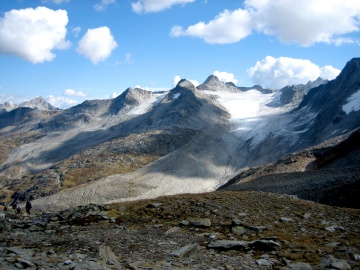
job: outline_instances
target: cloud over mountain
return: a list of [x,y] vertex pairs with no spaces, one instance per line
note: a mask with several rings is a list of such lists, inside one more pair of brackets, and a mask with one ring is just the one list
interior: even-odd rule
[[231,82],[235,84],[236,85],[238,81],[239,80],[235,79],[234,74],[232,73],[216,71],[214,71],[213,75],[217,77],[218,77],[219,80],[225,82]]
[[68,96],[84,97],[87,95],[81,91],[77,91],[72,89],[66,89],[65,91],[64,89],[63,95]]
[[136,2],[132,2],[132,8],[134,12],[139,13],[144,13],[159,12],[163,10],[167,9],[173,6],[174,5],[190,3],[196,1],[194,0],[139,0]]
[[252,67],[247,70],[248,74],[254,83],[262,85],[264,87],[274,89],[279,89],[287,85],[302,84],[315,80],[319,77],[330,80],[335,78],[341,71],[330,66],[326,66],[322,68],[308,60],[298,59],[283,57],[275,58],[271,56],[267,56],[264,60],[259,61]]
[[206,42],[212,44],[221,44],[232,43],[237,42],[251,34],[253,27],[253,22],[250,13],[246,10],[238,9],[234,11],[225,10],[221,13],[213,20],[207,23],[200,22],[188,27],[187,29],[184,29],[180,26],[174,26],[172,27],[170,35],[176,37],[185,36],[189,36],[198,37],[202,39]]
[[[181,76],[177,75],[173,78],[173,86],[175,87],[180,81],[182,79]],[[193,80],[189,79],[190,82],[196,87],[200,84],[197,80]]]
[[111,33],[109,27],[103,26],[105,27],[101,27],[93,29],[89,29],[79,42],[78,44],[77,51],[78,53],[91,60],[95,64],[105,60],[110,56],[113,50],[117,47],[117,43]]
[[67,12],[64,10],[52,10],[45,7],[38,7],[34,9],[29,8],[5,12],[4,17],[0,18],[0,53],[5,54],[14,55],[31,62],[35,64],[53,60],[56,56],[52,51],[55,49],[66,49],[70,47],[70,42],[66,40],[66,35],[67,31],[66,26],[68,22]]
[[68,88],[63,91],[62,95],[58,96],[53,95],[49,95],[45,98],[49,103],[58,108],[65,109],[78,104],[84,101],[87,96],[87,94],[80,90],[78,91]]
[[282,43],[295,43],[305,47],[313,45],[315,43],[331,43],[336,45],[340,45],[344,43],[353,43],[358,41],[345,37],[346,34],[359,31],[360,27],[359,19],[360,15],[360,1],[344,1],[340,0],[324,1],[322,0],[302,1],[300,8],[294,8],[294,2],[290,0],[274,1],[276,0],[246,0],[244,9],[240,8],[232,11],[225,10],[218,15],[212,20],[207,23],[203,22],[199,22],[184,29],[180,26],[174,26],[171,30],[171,35],[175,37],[186,36],[191,36],[201,38],[207,43],[220,44],[233,43],[245,38],[255,31],[268,35],[277,37]]

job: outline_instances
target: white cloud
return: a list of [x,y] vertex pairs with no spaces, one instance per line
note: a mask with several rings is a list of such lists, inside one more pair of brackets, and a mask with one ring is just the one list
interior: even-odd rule
[[67,12],[64,10],[59,10],[55,11],[44,7],[37,7],[36,9],[30,8],[10,11],[5,13],[3,18],[0,18],[0,53],[5,54],[14,55],[31,62],[35,64],[53,60],[56,57],[52,50],[57,49],[68,49],[71,43],[65,39],[67,31],[66,26],[68,22]]
[[201,84],[196,80],[188,80],[196,87]]
[[64,89],[63,95],[65,96],[69,96],[84,97],[87,95],[81,91],[76,91],[72,89],[66,89],[65,91]]
[[85,97],[87,96],[84,92],[80,91],[77,91],[73,89],[65,89],[62,94],[63,95],[59,96],[50,95],[46,97],[47,101],[54,106],[59,108],[61,109],[65,109],[78,104],[84,101]]
[[238,9],[231,12],[232,11],[225,10],[221,13],[213,20],[207,23],[201,22],[191,26],[184,30],[181,26],[176,26],[172,27],[170,35],[175,37],[184,36],[190,36],[202,38],[206,42],[212,44],[224,44],[237,42],[251,34],[253,28],[253,24],[252,19],[250,14],[247,10]]
[[62,96],[56,97],[52,95],[50,95],[46,97],[46,99],[47,101],[54,106],[61,109],[65,109],[78,104],[81,102],[77,101],[77,100]]
[[339,75],[340,72],[341,71],[331,66],[326,66],[322,68],[321,68],[320,72],[320,76],[321,78],[331,80],[335,78]]
[[81,29],[78,25],[77,27],[73,27],[71,30],[71,32],[75,35],[73,36],[77,37],[81,30]]
[[216,71],[214,71],[213,75],[217,77],[220,81],[222,81],[226,83],[227,82],[231,82],[235,84],[236,85],[238,81],[239,80],[235,79],[234,74],[232,73]]
[[294,0],[245,0],[245,9],[240,8],[233,11],[229,11],[225,10],[208,23],[200,22],[190,26],[184,30],[181,26],[174,26],[171,30],[171,35],[176,37],[183,36],[192,36],[200,38],[209,43],[214,43],[221,44],[237,42],[250,35],[252,31],[257,31],[264,34],[274,36],[284,43],[295,43],[305,47],[318,43],[334,44],[338,46],[345,43],[357,43],[359,42],[343,35],[360,31],[360,1],[354,0],[330,0],[326,1],[322,0],[301,1],[298,7],[294,7]]
[[181,79],[182,78],[178,75],[176,75],[173,80],[173,85],[174,87],[178,84]]
[[113,50],[117,47],[117,43],[111,33],[109,28],[105,26],[106,27],[101,27],[93,29],[89,29],[83,37],[78,43],[77,52],[85,57],[89,59],[95,64],[99,63],[98,62],[106,60],[111,54]]
[[101,0],[100,3],[98,3],[94,5],[94,9],[97,11],[102,11],[106,9],[108,5],[113,4],[117,1],[115,0]]
[[135,62],[132,57],[132,54],[130,53],[126,53],[124,57],[124,60],[122,61],[116,61],[115,63],[115,67],[116,65],[125,64],[134,64]]
[[132,2],[132,8],[134,12],[139,13],[144,13],[159,12],[166,9],[171,8],[173,5],[184,4],[190,3],[196,1],[194,0],[139,0],[136,2]]
[[135,63],[134,62],[134,60],[132,58],[132,54],[131,53],[127,53],[126,52],[125,57],[124,63],[131,64]]
[[114,91],[110,97],[111,98],[115,98],[119,96],[119,93],[115,92]]
[[340,36],[349,33],[359,31],[360,1],[352,0],[348,1],[338,0],[330,0],[326,1],[320,0],[302,1],[298,8],[294,8],[294,0],[284,0],[280,1],[268,0],[246,0],[245,3],[248,9],[252,9],[252,15],[257,24],[257,29],[262,32],[269,35],[273,35],[277,37],[283,42],[297,43],[303,46],[309,46],[315,43],[337,43],[339,39],[343,40]]
[[288,85],[301,84],[316,80],[319,76],[327,76],[323,79],[333,79],[341,72],[331,66],[326,66],[322,68],[308,60],[288,58],[289,57],[283,57],[275,58],[271,56],[267,56],[263,61],[258,61],[255,66],[248,69],[247,71],[253,82],[267,88],[278,89]]

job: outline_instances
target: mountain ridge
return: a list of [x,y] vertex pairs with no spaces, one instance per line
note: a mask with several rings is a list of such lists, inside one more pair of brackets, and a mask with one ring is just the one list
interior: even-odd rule
[[[0,174],[0,183],[4,191],[2,195],[7,201],[17,198],[22,200],[29,196],[33,198],[35,207],[61,209],[74,205],[143,199],[172,194],[214,191],[246,168],[277,161],[287,155],[349,132],[357,127],[360,116],[357,111],[346,114],[342,107],[347,99],[355,93],[358,86],[358,79],[351,76],[356,73],[357,59],[344,68],[339,78],[310,90],[298,107],[291,102],[281,106],[269,106],[279,98],[279,92],[250,89],[244,91],[222,82],[214,77],[209,77],[200,89],[185,79],[180,81],[176,87],[167,92],[151,92],[140,89],[129,89],[114,99],[86,101],[78,105],[42,118],[32,118],[25,123],[19,121],[17,126],[5,125],[1,133],[1,141],[12,141],[4,149]],[[315,102],[329,91],[339,92],[344,76],[349,83],[347,95],[338,100],[339,104],[324,103],[320,106]],[[332,119],[332,115],[320,116],[330,107],[342,116],[340,120]],[[222,86],[217,90],[207,88],[208,83]],[[316,97],[313,101],[306,101],[308,95]],[[16,139],[21,133],[25,140]]]

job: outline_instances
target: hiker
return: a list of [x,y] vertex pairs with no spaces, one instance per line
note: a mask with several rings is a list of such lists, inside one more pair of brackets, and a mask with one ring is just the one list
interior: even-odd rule
[[28,199],[26,202],[26,207],[25,205],[26,211],[26,213],[30,215],[30,211],[32,207],[31,203]]

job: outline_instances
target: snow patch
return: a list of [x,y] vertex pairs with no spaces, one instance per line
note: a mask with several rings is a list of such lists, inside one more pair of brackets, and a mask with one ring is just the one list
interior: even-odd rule
[[173,99],[177,99],[180,95],[180,93],[176,93],[173,97]]
[[[231,128],[231,132],[240,139],[244,141],[251,140],[251,147],[254,149],[269,136],[281,136],[290,138],[291,143],[295,142],[297,138],[297,134],[303,133],[307,131],[308,124],[313,120],[313,116],[302,119],[300,111],[298,115],[290,115],[286,113],[295,107],[292,105],[278,107],[270,106],[270,104],[275,104],[279,103],[280,93],[276,92],[265,94],[255,89],[244,92],[233,92],[219,91],[215,92],[218,102],[227,109],[231,116],[229,120],[232,126]],[[296,116],[304,128],[300,130],[300,129],[292,124],[294,116],[295,118]],[[203,91],[208,94],[214,95],[214,91]],[[294,135],[289,137],[289,133]]]
[[[231,115],[231,121],[250,118],[268,113],[266,111],[270,108],[265,105],[271,101],[272,101],[274,94],[264,94],[256,90],[248,90],[250,91],[236,93],[223,91],[224,92],[218,91],[215,95],[219,96],[218,100],[228,111]],[[214,95],[214,92],[212,91],[204,91],[205,93]]]
[[141,115],[147,113],[152,107],[161,102],[161,100],[167,95],[163,93],[159,94],[160,93],[153,93],[153,94],[150,99],[149,99],[135,107],[128,112],[127,111],[127,115]]
[[[268,104],[279,98],[278,93],[264,94],[257,90],[253,89],[245,92],[216,92],[216,96],[218,96],[218,102],[227,109],[231,116],[230,121],[232,125],[232,131],[237,136],[246,139],[257,137],[261,140],[260,133],[262,137],[270,132],[269,128],[274,124],[269,125],[269,118],[274,119],[275,116],[283,113],[289,111],[290,107],[269,107]],[[280,124],[276,122],[276,126],[287,124],[288,121],[282,120]],[[208,94],[214,94],[214,91],[203,91]],[[265,127],[268,130],[264,130]]]
[[359,110],[360,110],[360,88],[356,93],[352,94],[347,100],[348,103],[342,106],[343,111],[347,114],[349,114],[354,111],[355,112]]

